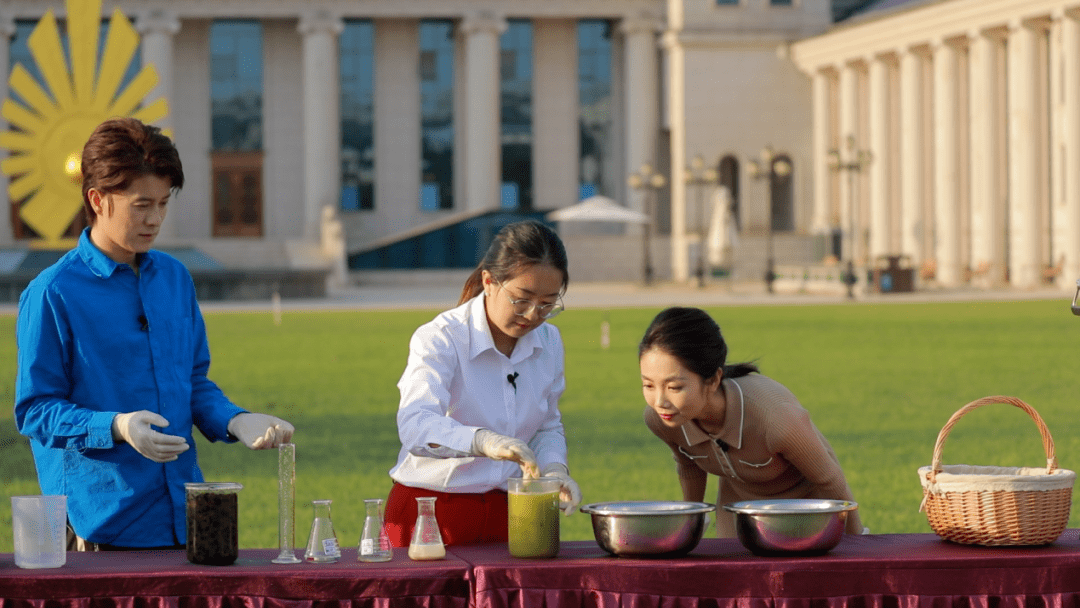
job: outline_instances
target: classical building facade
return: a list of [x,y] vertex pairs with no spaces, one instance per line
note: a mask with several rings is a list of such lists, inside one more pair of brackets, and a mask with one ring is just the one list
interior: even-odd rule
[[[771,227],[795,236],[813,234],[811,83],[786,54],[793,42],[825,32],[833,22],[829,0],[408,0],[104,0],[103,18],[118,7],[141,33],[139,61],[154,64],[161,78],[153,95],[167,98],[171,111],[162,124],[173,132],[189,177],[158,242],[192,246],[234,267],[325,264],[327,208],[343,231],[351,261],[393,243],[496,211],[545,213],[598,193],[655,217],[657,278],[692,279],[719,182],[734,194],[733,210],[747,251]],[[641,228],[620,226],[609,232],[566,226],[568,244],[590,254],[572,257],[579,278],[638,279]],[[33,63],[27,39],[44,12],[52,8],[63,25],[64,5],[60,0],[4,0],[0,15],[0,82],[6,82],[13,65]],[[0,248],[20,247],[34,234],[23,225],[1,175],[0,201],[14,212],[0,214]],[[773,183],[751,178],[749,162],[768,144],[794,169]],[[667,177],[662,189],[629,188],[626,177],[647,164]]]
[[812,81],[814,184],[811,230],[843,234],[843,256],[864,267],[887,255],[904,255],[928,278],[942,285],[1034,287],[1052,282],[1069,289],[1080,274],[1080,39],[1079,2],[1060,0],[925,0],[877,3],[882,7],[793,45],[792,59]]

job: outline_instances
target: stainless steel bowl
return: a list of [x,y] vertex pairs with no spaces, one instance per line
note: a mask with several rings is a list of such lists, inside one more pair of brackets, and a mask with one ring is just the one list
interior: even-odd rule
[[580,511],[591,515],[594,535],[599,546],[611,554],[623,556],[676,556],[685,554],[694,549],[701,539],[705,525],[705,514],[715,510],[715,506],[709,503],[677,501],[630,501],[587,504]]
[[841,541],[848,514],[857,508],[857,503],[849,501],[820,499],[774,499],[745,501],[723,505],[723,509],[735,513],[737,534],[741,543],[754,554],[762,555],[822,554],[832,549]]

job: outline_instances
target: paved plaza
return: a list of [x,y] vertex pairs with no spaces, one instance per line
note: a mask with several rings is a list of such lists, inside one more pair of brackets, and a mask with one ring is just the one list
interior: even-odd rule
[[[989,301],[1055,299],[1062,301],[1063,310],[1068,310],[1073,293],[1052,287],[1031,290],[925,289],[909,293],[881,294],[858,293],[850,299],[843,293],[767,293],[763,283],[716,280],[702,287],[692,284],[659,283],[649,286],[631,282],[571,282],[565,300],[568,309],[585,308],[665,307],[677,305],[705,307],[722,306],[771,305],[881,304],[926,301]],[[424,309],[441,310],[452,307],[457,301],[467,273],[462,271],[445,273],[401,273],[369,279],[354,276],[350,286],[329,289],[326,298],[281,300],[281,309],[295,311]],[[204,301],[200,303],[204,312],[231,311],[272,311],[275,302],[269,300]],[[0,304],[0,314],[15,314],[15,304]]]

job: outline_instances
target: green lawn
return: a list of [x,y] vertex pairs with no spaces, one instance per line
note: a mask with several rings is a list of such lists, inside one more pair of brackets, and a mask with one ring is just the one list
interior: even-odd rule
[[[725,331],[733,361],[754,359],[766,374],[786,384],[800,398],[839,455],[867,525],[876,533],[930,532],[924,515],[918,512],[921,491],[916,469],[929,464],[936,436],[951,414],[974,398],[998,394],[1017,396],[1038,409],[1055,438],[1060,467],[1076,471],[1080,440],[1073,420],[1079,319],[1072,317],[1064,301],[925,304],[853,304],[822,306],[717,307],[710,310]],[[368,312],[284,313],[282,325],[275,327],[269,313],[214,313],[206,316],[214,362],[210,375],[240,406],[285,417],[297,426],[297,544],[303,545],[311,519],[311,499],[333,498],[333,519],[342,545],[355,545],[361,532],[364,498],[385,497],[399,445],[394,421],[398,398],[396,382],[404,366],[410,333],[438,311]],[[568,389],[562,402],[573,473],[587,502],[638,499],[678,499],[680,495],[669,452],[640,422],[644,404],[637,379],[636,344],[657,309],[571,310],[556,319],[566,343]],[[277,547],[276,454],[199,442],[200,460],[207,480],[241,482],[241,546]],[[1003,405],[981,409],[966,416],[950,434],[943,461],[948,464],[1041,466],[1045,461],[1035,424],[1020,410]],[[12,551],[9,495],[39,492],[27,441],[16,433],[12,417],[15,366],[14,317],[0,315],[0,397],[8,406],[0,410],[0,552]],[[563,540],[592,539],[588,516],[579,513],[563,520]],[[606,314],[611,324],[611,348],[600,348],[600,325]],[[706,498],[715,500],[715,483]],[[1080,522],[1074,512],[1069,527]]]

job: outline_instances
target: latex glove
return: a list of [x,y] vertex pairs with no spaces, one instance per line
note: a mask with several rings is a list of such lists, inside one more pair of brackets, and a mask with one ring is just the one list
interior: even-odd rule
[[553,463],[544,467],[541,476],[545,478],[553,478],[557,479],[561,482],[562,486],[560,493],[560,509],[562,509],[565,515],[571,515],[581,502],[581,493],[578,485],[570,476],[566,466],[558,463]]
[[117,414],[113,419],[111,428],[114,441],[125,441],[140,454],[154,462],[163,463],[177,460],[178,456],[190,448],[183,437],[161,433],[153,429],[152,426],[163,427],[169,426],[168,420],[159,414],[146,410]]
[[535,478],[540,476],[539,470],[534,453],[527,443],[519,439],[498,434],[487,429],[480,428],[474,435],[471,452],[475,455],[481,455],[496,460],[508,460],[516,462],[520,465],[523,478]]
[[248,447],[252,449],[273,449],[284,443],[288,443],[291,439],[294,431],[294,426],[282,419],[265,414],[255,413],[242,413],[233,417],[228,424],[228,432]]

